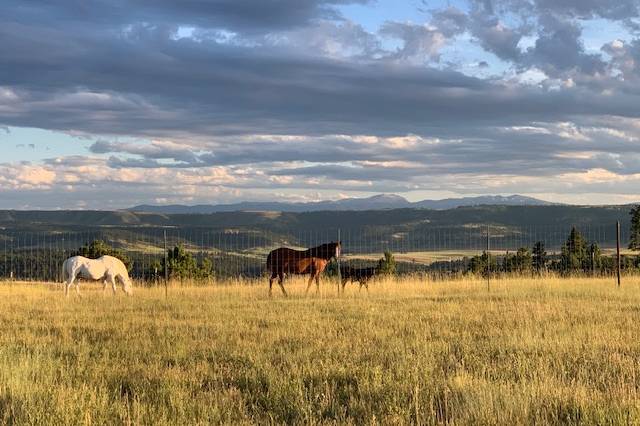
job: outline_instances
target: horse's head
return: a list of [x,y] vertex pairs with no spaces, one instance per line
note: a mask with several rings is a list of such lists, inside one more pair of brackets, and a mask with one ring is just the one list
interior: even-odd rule
[[128,277],[123,280],[123,289],[125,293],[129,296],[133,295],[132,294],[132,283],[131,281]]
[[315,257],[321,258],[326,260],[330,260],[334,258],[338,258],[341,253],[341,242],[334,242],[326,243],[316,247],[307,250],[307,252],[310,256]]

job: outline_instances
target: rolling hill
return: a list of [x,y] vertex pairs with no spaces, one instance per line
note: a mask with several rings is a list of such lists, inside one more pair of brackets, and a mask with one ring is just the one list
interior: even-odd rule
[[426,200],[415,202],[411,202],[400,196],[392,194],[381,194],[366,198],[347,198],[342,200],[299,203],[273,202],[244,202],[232,204],[206,205],[141,205],[130,208],[129,211],[174,214],[205,214],[221,212],[246,211],[270,211],[293,212],[376,210],[382,210],[408,208],[413,208],[443,210],[466,206],[495,205],[554,205],[552,203],[529,197],[519,195],[503,196],[487,196],[456,198],[437,200]]

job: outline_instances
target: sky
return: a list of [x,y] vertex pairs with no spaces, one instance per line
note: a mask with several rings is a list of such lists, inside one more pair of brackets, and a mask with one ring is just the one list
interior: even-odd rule
[[164,0],[4,0],[0,24],[0,209],[119,209],[141,204],[213,204],[252,200],[311,201],[396,193],[412,201],[489,194],[522,194],[556,202],[584,204],[623,204],[640,200],[640,0],[186,0],[179,2]]

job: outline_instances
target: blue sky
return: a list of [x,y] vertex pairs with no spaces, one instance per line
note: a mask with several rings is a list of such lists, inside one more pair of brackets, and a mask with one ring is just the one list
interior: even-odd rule
[[525,194],[552,201],[588,204],[639,202],[640,168],[640,15],[638,1],[522,0],[391,1],[387,0],[223,0],[174,2],[155,0],[105,2],[89,0],[81,10],[76,2],[36,3],[10,0],[0,24],[0,208],[123,208],[142,203],[221,203],[245,200],[314,200],[396,193],[412,200],[486,194]]
[[19,162],[23,161],[38,162],[57,156],[69,156],[86,153],[91,143],[91,139],[75,137],[65,133],[60,132],[34,128],[14,127],[8,127],[0,133],[0,146],[4,147],[2,160],[8,162]]

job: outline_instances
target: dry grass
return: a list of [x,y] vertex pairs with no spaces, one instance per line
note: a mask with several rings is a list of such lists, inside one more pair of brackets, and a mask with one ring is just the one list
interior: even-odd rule
[[137,289],[133,297],[102,295],[98,286],[85,286],[82,297],[63,298],[61,288],[55,285],[0,283],[0,424],[56,424],[353,423],[393,423],[520,424],[543,423],[632,424],[640,423],[640,327],[640,281],[630,278],[618,290],[611,279],[535,280],[530,279],[494,281],[488,293],[484,281],[428,282],[412,280],[373,283],[368,294],[348,285],[346,295],[337,298],[335,286],[324,283],[321,294],[305,297],[303,280],[286,285],[292,297],[284,299],[275,287],[272,300],[266,296],[266,284],[170,288],[167,300],[163,288]]

